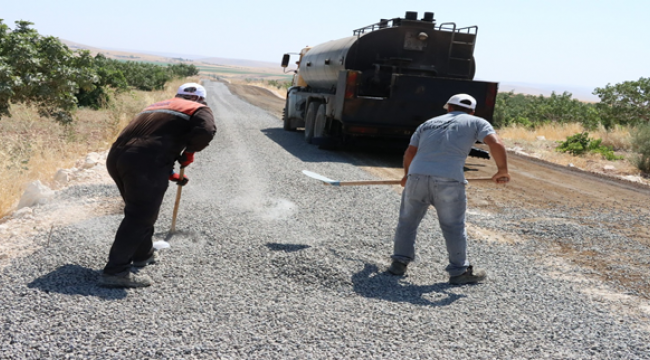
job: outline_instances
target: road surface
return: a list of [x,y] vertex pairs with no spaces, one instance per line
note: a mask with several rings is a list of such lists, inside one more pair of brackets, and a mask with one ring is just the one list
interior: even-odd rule
[[[51,243],[29,255],[17,258],[0,272],[0,359],[112,359],[135,358],[168,359],[572,359],[642,359],[650,355],[646,280],[631,275],[647,273],[648,245],[641,226],[648,223],[647,192],[612,185],[569,172],[558,178],[549,167],[533,168],[513,158],[511,169],[516,178],[506,189],[486,184],[469,184],[470,261],[488,271],[489,282],[473,286],[447,285],[445,248],[434,214],[424,218],[418,238],[418,258],[404,278],[386,274],[400,201],[399,186],[328,187],[301,174],[305,169],[339,180],[375,179],[399,174],[399,155],[321,150],[304,142],[300,132],[284,132],[277,117],[237,97],[222,83],[207,83],[209,102],[217,118],[218,136],[187,170],[191,182],[184,188],[175,235],[167,237],[176,190],[169,187],[157,225],[156,238],[169,240],[172,248],[161,251],[161,262],[142,270],[156,281],[151,288],[131,290],[104,289],[95,285],[121,217],[118,207],[95,216],[82,216],[45,234],[34,235]],[[113,183],[71,186],[57,194],[57,202],[103,198],[114,202],[119,196]],[[470,160],[470,167],[489,173],[489,161]],[[578,194],[568,182],[585,184]],[[627,283],[610,274],[629,274]],[[607,267],[593,266],[588,259]],[[582,202],[566,201],[580,197]]]

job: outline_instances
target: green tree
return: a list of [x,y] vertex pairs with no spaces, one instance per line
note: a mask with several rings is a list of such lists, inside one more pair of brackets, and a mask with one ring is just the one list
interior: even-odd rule
[[592,94],[599,96],[600,100],[598,106],[604,115],[604,125],[609,128],[615,124],[630,125],[644,124],[650,122],[650,78],[642,78],[637,81],[628,81],[614,85],[608,85],[603,88],[596,88]]
[[593,104],[582,102],[572,98],[572,94],[567,92],[560,94],[553,92],[549,97],[518,94],[510,93],[499,93],[496,100],[494,116],[494,122],[496,126],[520,125],[527,127],[533,127],[550,122],[563,124],[564,123],[580,123],[588,129],[592,129],[598,126],[602,122],[600,110]]
[[62,123],[68,123],[72,121],[71,111],[76,108],[77,102],[75,95],[81,89],[91,91],[98,80],[96,73],[89,67],[79,67],[80,63],[91,61],[87,54],[79,58],[68,48],[57,39],[53,37],[43,37],[35,30],[30,27],[33,23],[26,21],[16,21],[16,28],[12,31],[0,19],[0,116],[10,116],[9,107],[11,103],[32,103],[38,106],[40,115],[52,117]]
[[184,64],[175,64],[167,66],[169,70],[174,77],[184,77],[195,76],[199,74],[199,69],[195,65],[191,64],[190,65]]
[[32,23],[25,21],[17,21],[13,31],[0,20],[0,116],[10,116],[10,103],[31,103],[37,105],[41,115],[53,117],[64,125],[72,121],[71,112],[78,106],[87,106],[97,109],[108,104],[111,93],[132,88],[148,91],[163,89],[166,83],[174,77],[196,76],[199,72],[197,66],[184,64],[165,66],[134,62],[123,62],[107,58],[100,54],[93,58],[88,51],[73,52],[56,38],[42,36],[35,30],[31,28]]

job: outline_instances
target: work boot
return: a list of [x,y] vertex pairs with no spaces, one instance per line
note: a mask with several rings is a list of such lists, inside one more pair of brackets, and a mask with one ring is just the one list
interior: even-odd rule
[[389,266],[388,272],[394,275],[400,276],[405,274],[407,268],[407,264],[401,262],[396,260],[393,260],[390,267]]
[[474,270],[472,266],[470,265],[463,274],[455,276],[450,276],[449,281],[450,284],[457,285],[469,284],[481,282],[485,280],[487,276],[485,271],[480,269]]
[[132,265],[135,267],[140,268],[144,267],[148,265],[155,264],[157,263],[158,257],[156,253],[156,251],[154,251],[150,257],[144,260],[140,261],[133,261]]
[[103,287],[116,288],[133,288],[146,287],[151,286],[153,282],[148,276],[144,275],[137,275],[127,271],[126,275],[118,275],[102,274],[99,280],[99,285]]

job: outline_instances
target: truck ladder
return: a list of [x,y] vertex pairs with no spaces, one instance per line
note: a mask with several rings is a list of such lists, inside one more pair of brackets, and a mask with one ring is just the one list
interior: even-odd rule
[[[448,62],[449,76],[454,77],[466,78],[471,79],[474,65],[472,64],[473,58],[470,59],[456,56],[459,53],[466,53],[473,54],[476,42],[476,36],[474,36],[474,41],[461,41],[456,39],[456,34],[463,32],[474,35],[476,35],[478,27],[474,26],[456,29],[455,23],[441,23],[438,30],[451,32],[451,39],[448,52]],[[452,72],[452,68],[458,71],[456,72]]]

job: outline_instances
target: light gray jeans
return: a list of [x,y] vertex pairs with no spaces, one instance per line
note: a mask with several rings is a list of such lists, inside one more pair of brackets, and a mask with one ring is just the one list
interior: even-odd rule
[[437,213],[440,227],[444,236],[450,264],[445,268],[451,277],[463,274],[469,265],[467,258],[467,237],[465,225],[465,218],[467,203],[465,184],[454,180],[419,174],[411,174],[408,178],[402,196],[399,219],[394,239],[394,250],[393,259],[407,264],[415,259],[415,242],[418,228],[430,205],[433,205]]

